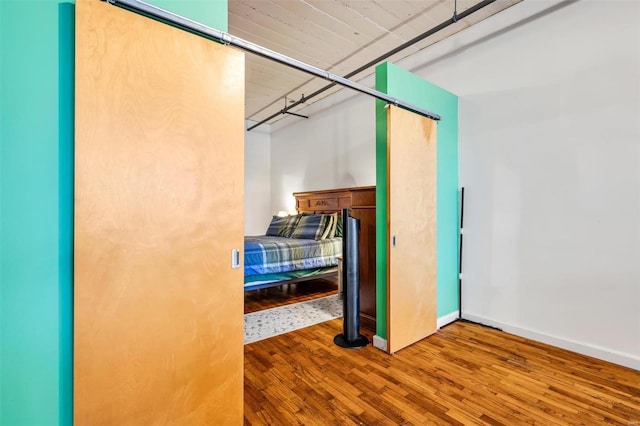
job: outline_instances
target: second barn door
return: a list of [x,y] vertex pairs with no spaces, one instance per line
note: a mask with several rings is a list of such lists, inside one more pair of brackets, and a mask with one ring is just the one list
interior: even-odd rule
[[433,120],[391,105],[387,110],[388,188],[388,225],[389,229],[388,256],[388,351],[393,353],[434,333],[437,329],[436,308],[436,203],[437,123]]

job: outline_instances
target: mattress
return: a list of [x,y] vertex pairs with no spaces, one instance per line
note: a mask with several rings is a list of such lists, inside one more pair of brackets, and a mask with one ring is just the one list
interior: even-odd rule
[[338,265],[337,256],[342,255],[342,238],[337,238],[321,240],[305,239],[297,239],[269,236],[246,236],[244,251],[244,269],[245,281],[255,275],[274,274],[318,268],[324,268]]

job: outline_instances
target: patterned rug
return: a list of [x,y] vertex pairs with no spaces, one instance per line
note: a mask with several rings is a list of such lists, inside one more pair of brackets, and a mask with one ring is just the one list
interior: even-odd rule
[[321,298],[250,313],[244,315],[244,343],[247,344],[330,320],[342,317],[343,302],[337,294]]

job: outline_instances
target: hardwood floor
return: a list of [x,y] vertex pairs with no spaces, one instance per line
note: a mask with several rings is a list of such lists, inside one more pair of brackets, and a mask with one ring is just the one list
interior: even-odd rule
[[271,308],[327,296],[338,293],[338,283],[327,280],[321,279],[319,280],[311,280],[298,283],[260,290],[245,292],[244,299],[244,312],[245,314]]
[[603,424],[640,425],[640,372],[469,323],[457,322],[440,330],[435,334],[391,356],[370,346],[360,350],[344,349],[333,345],[333,337],[342,331],[341,319],[328,322],[245,346],[245,387],[244,424],[249,425],[331,425],[344,424],[375,425],[460,425],[475,424],[498,425],[538,424],[547,425],[594,425]]

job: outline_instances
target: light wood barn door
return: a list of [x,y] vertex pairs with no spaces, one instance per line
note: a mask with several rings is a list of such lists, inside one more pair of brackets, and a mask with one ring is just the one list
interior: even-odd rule
[[244,53],[96,0],[76,0],[75,290],[74,309],[74,420],[76,425],[236,425],[242,422],[243,386],[243,271],[231,268],[232,248],[243,249]]
[[388,109],[388,218],[389,223],[388,304],[388,352],[393,353],[436,332],[436,146],[436,122],[427,118],[391,105]]

